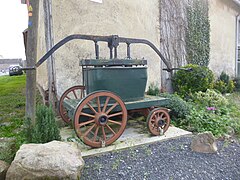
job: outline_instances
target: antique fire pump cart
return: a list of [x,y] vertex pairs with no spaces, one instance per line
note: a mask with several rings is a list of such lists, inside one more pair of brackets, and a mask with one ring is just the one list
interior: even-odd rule
[[[83,85],[77,85],[66,90],[61,97],[59,103],[59,112],[63,120],[67,123],[73,123],[76,134],[84,143],[92,147],[103,147],[109,145],[118,139],[125,129],[127,123],[128,113],[133,112],[140,112],[147,118],[146,122],[149,132],[154,135],[161,135],[166,132],[170,124],[170,118],[168,109],[164,108],[168,99],[157,96],[149,96],[145,94],[147,79],[147,60],[133,60],[130,56],[130,45],[135,44],[145,44],[151,47],[159,56],[165,64],[169,72],[176,68],[172,68],[159,51],[151,42],[143,39],[137,39],[118,37],[117,35],[109,36],[70,35],[58,43],[37,62],[36,67],[40,66],[48,57],[60,47],[71,40],[75,39],[90,40],[94,42],[95,48],[96,59],[79,60],[82,68]],[[98,42],[106,42],[110,51],[110,59],[99,59],[99,47]],[[127,59],[117,59],[118,47],[120,43],[125,43],[127,48]]]

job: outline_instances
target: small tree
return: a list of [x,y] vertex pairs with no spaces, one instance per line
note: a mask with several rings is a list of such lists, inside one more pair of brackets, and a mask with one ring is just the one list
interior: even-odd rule
[[59,140],[61,139],[60,134],[60,132],[55,120],[55,117],[52,109],[53,108],[42,105],[40,105],[37,107],[36,116],[36,122],[35,126],[32,125],[28,119],[26,135],[29,142],[34,143],[45,143],[49,142],[53,140]]

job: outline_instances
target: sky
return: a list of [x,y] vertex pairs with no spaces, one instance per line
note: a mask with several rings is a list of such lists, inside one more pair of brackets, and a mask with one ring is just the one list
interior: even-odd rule
[[28,18],[27,7],[25,4],[21,4],[21,0],[0,0],[0,58],[20,58],[25,59],[25,52],[22,33],[28,26]]

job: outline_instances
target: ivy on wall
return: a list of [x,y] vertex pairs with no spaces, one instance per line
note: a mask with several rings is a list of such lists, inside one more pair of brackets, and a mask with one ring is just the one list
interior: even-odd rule
[[195,64],[203,66],[208,66],[209,64],[210,42],[210,25],[208,13],[208,1],[197,0],[193,0],[191,5],[187,8],[187,23],[188,21],[186,32],[186,50],[187,52],[186,59],[189,64]]

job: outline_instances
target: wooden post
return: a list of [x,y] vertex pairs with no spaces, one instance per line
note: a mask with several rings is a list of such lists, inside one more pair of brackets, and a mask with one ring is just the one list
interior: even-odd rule
[[[27,67],[32,67],[35,65],[37,57],[37,47],[38,27],[39,6],[39,1],[37,0],[27,0],[28,12],[29,18],[28,25],[27,44],[27,48],[26,61]],[[36,70],[27,70],[26,75],[26,117],[31,119],[33,124],[35,124],[36,98]]]

